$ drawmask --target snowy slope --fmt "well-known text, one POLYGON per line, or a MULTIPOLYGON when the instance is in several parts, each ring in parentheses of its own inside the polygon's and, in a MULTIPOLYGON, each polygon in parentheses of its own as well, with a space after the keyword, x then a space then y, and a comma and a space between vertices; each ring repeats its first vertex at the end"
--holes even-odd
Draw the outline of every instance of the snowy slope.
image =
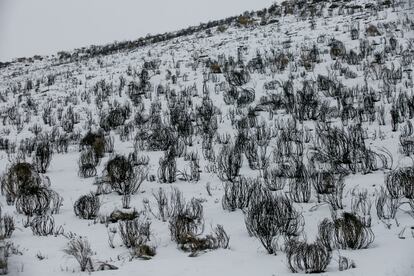
MULTIPOLYGON (((371 202, 372 231, 376 239, 364 250, 334 250, 332 259, 323 275, 414 275, 414 210, 409 207, 409 198, 403 197, 395 219, 379 220, 376 210, 376 202, 387 173, 395 169, 413 166, 412 154, 402 153, 400 136, 409 126, 412 118, 402 116, 395 132, 392 128, 392 111, 400 94, 413 94, 412 72, 414 52, 413 7, 407 2, 395 3, 395 7, 376 1, 303 2, 290 8, 287 2, 264 16, 251 15, 241 18, 223 28, 217 27, 172 39, 106 55, 65 59, 54 57, 13 63, 0 69, 0 136, 16 146, 15 150, 0 150, 0 173, 4 173, 17 160, 32 161, 32 156, 22 156, 18 149, 26 139, 35 139, 34 127, 41 127, 41 133, 64 132, 63 121, 70 105, 78 118, 69 134, 69 148, 67 153, 54 153, 51 164, 45 175, 50 178, 51 188, 65 199, 59 213, 53 215, 56 226, 62 226, 65 234, 72 233, 87 237, 94 252, 92 260, 97 263, 101 261, 117 266, 118 270, 92 272, 100 275, 290 275, 285 252, 278 250, 274 255, 268 254, 259 241, 248 234, 242 209, 231 212, 222 208, 224 185, 216 173, 209 173, 212 164, 203 154, 203 136, 199 133, 193 134, 193 145, 186 148, 186 152, 197 152, 200 159, 201 178, 196 183, 177 179, 172 185, 146 179, 137 193, 131 196, 131 207, 142 210, 149 204, 155 211, 156 205, 153 195, 160 187, 169 192, 170 186, 179 188, 188 201, 193 197, 201 200, 204 209, 205 235, 220 223, 230 237, 229 248, 208 251, 192 259, 171 240, 168 222, 162 222, 150 213, 152 234, 151 241, 156 247, 157 254, 150 260, 133 259, 117 232, 112 249, 108 243, 108 231, 118 224, 101 224, 100 219, 84 220, 75 216, 73 205, 79 197, 97 189, 94 178, 82 178, 78 176, 79 140, 90 130, 99 130, 102 115, 117 106, 131 105, 131 113, 124 125, 135 125, 139 107, 133 105, 129 95, 131 83, 142 84, 141 72, 144 67, 148 68, 150 88, 141 95, 145 114, 149 114, 151 103, 160 100, 165 125, 169 125, 169 105, 174 95, 190 94, 189 110, 195 112, 197 106, 203 105, 203 95, 208 95, 219 111, 213 149, 217 157, 223 146, 217 140, 217 136, 229 134, 233 142, 238 131, 232 122, 248 114, 250 108, 256 107, 257 123, 265 122, 269 131, 276 131, 281 121, 292 117, 286 108, 267 109, 262 103, 272 95, 283 95, 283 84, 290 80, 295 94, 303 89, 304 80, 317 83, 318 75, 325 76, 357 94, 350 98, 356 110, 365 110, 363 90, 376 96, 374 120, 357 118, 341 120, 340 99, 317 87, 320 103, 325 101, 330 109, 327 121, 341 128, 361 123, 366 146, 375 152, 389 152, 389 164, 367 172, 357 171, 346 176, 342 211, 351 212, 352 190, 366 191, 371 202), (250 78, 238 88, 254 92, 254 101, 245 106, 227 103, 222 99, 231 88, 227 74, 211 72, 217 64, 223 71, 231 56, 241 68, 248 68, 250 78), (334 40, 343 42, 347 55, 352 51, 362 55, 362 43, 369 43, 371 51, 354 64, 346 55, 335 57, 330 54, 334 40), (355 261, 357 267, 344 271, 338 270, 339 255, 355 261), (42 117, 49 109, 52 122, 47 125, 42 117), (380 108, 384 108, 385 124, 379 124, 380 108), (351 29, 358 29, 359 37, 351 40, 351 29), (256 67, 258 55, 264 62, 263 68, 256 67), (390 50, 392 37, 398 45, 390 50), (366 31, 373 25, 378 33, 366 31), (107 92, 101 104, 97 98, 107 92), (211 189, 211 196, 206 190, 207 183, 211 189), (309 57, 317 51, 317 58, 309 57), (54 81, 46 82, 53 75, 54 81), (156 66, 147 65, 152 61, 156 66)), ((8 259, 9 275, 83 275, 76 261, 63 252, 68 240, 64 235, 34 236, 30 227, 24 228, 25 216, 17 212, 15 205, 7 205, 5 196, 0 196, 2 213, 12 215, 17 227, 9 240, 18 249, 8 259), (36 255, 45 256, 41 261, 36 255)), ((318 224, 325 218, 332 218, 329 204, 318 203, 314 188, 308 203, 294 203, 295 208, 302 213, 305 224, 300 239, 315 242, 318 232, 318 224)), ((121 138, 125 130, 122 126, 105 133, 114 139, 114 152, 105 154, 97 168, 97 177, 102 176, 105 164, 116 154, 134 153, 134 141, 138 128, 121 138)), ((316 119, 297 121, 296 128, 309 134, 311 138, 304 145, 303 161, 305 166, 319 145, 316 130, 321 115, 317 114, 316 119)), ((99 196, 101 202, 100 217, 108 216, 114 209, 122 209, 121 196, 113 192, 99 196)), ((149 157, 149 175, 157 176, 163 151, 139 151, 149 157)), ((243 156, 242 176, 262 177, 260 170, 250 168, 247 157, 243 156)), ((275 134, 269 141, 269 155, 282 146, 275 134)), ((189 169, 189 162, 182 157, 177 158, 177 170, 189 169)), ((277 192, 290 195, 287 184, 285 190, 277 192)))

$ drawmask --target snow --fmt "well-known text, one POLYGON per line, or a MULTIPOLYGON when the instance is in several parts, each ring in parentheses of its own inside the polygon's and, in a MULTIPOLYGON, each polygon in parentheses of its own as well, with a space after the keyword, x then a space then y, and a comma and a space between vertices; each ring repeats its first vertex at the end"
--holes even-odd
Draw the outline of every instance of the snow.
MULTIPOLYGON (((222 33, 212 29, 213 36, 201 33, 114 54, 70 63, 63 63, 50 57, 40 61, 16 63, 0 70, 0 95, 6 95, 8 101, 0 103, 0 111, 4 111, 18 100, 18 95, 6 90, 21 81, 23 86, 27 79, 40 79, 52 73, 57 75, 56 83, 48 88, 42 84, 38 92, 31 90, 29 94, 39 108, 38 114, 27 114, 21 106, 19 112, 30 119, 19 132, 15 126, 0 125, 0 136, 18 142, 27 137, 34 137, 29 128, 36 123, 42 125, 44 131, 50 131, 51 127, 43 124, 41 116, 43 110, 49 103, 60 107, 68 95, 76 94, 77 104, 71 104, 81 119, 74 130, 86 134, 87 111, 91 111, 95 122, 99 125, 99 111, 92 96, 90 104, 81 98, 81 92, 91 93, 94 84, 103 79, 117 89, 120 75, 126 76, 127 84, 135 78, 126 74, 129 66, 138 72, 145 60, 161 59, 160 74, 151 75, 151 82, 154 88, 159 84, 168 85, 177 92, 195 84, 199 94, 193 98, 196 105, 201 104, 204 68, 200 65, 194 72, 189 65, 194 62, 194 56, 206 55, 213 60, 217 60, 221 54, 237 57, 237 49, 246 45, 244 60, 248 61, 255 56, 257 49, 262 53, 271 49, 282 49, 282 42, 292 39, 290 51, 297 60, 301 46, 317 44, 320 49, 322 60, 311 73, 301 68, 289 68, 281 73, 252 74, 252 80, 245 86, 256 90, 256 104, 266 92, 263 88, 264 83, 273 80, 287 80, 289 70, 295 73, 297 87, 302 70, 305 79, 316 79, 319 74, 328 75, 333 62, 328 51, 329 37, 344 41, 347 50, 359 48, 359 42, 350 40, 348 28, 351 22, 360 21, 362 37, 366 25, 391 22, 401 27, 401 21, 410 11, 399 9, 387 8, 375 15, 365 11, 349 15, 315 17, 316 29, 310 31, 309 22, 290 15, 279 18, 280 22, 262 26, 241 28, 232 26, 222 33), (167 70, 188 75, 188 81, 180 77, 176 86, 165 78, 167 70), (326 41, 318 44, 316 40, 321 35, 326 35, 326 41)), ((83 179, 78 176, 78 161, 80 153, 77 145, 70 145, 68 154, 54 154, 51 165, 46 174, 51 180, 51 187, 65 199, 59 214, 54 215, 56 225, 61 225, 67 233, 71 232, 87 237, 95 253, 93 260, 107 262, 117 266, 120 270, 92 272, 95 276, 118 275, 174 276, 233 275, 243 276, 254 275, 292 275, 287 266, 285 254, 280 251, 275 255, 269 255, 258 240, 248 235, 242 211, 228 212, 222 208, 223 185, 217 176, 206 172, 205 166, 209 163, 201 157, 201 180, 196 183, 190 183, 178 180, 172 184, 144 181, 138 193, 132 196, 130 205, 138 210, 144 210, 143 200, 148 199, 151 204, 155 204, 152 194, 161 187, 168 191, 170 187, 179 187, 188 201, 193 197, 203 199, 206 233, 217 224, 223 225, 230 238, 230 248, 206 252, 197 257, 190 257, 171 240, 167 222, 162 222, 152 217, 153 241, 157 247, 157 255, 150 260, 131 259, 118 234, 114 239, 115 249, 110 248, 108 241, 108 228, 98 221, 78 219, 74 214, 73 204, 81 196, 96 190, 93 178, 83 179), (205 185, 211 183, 212 196, 208 195, 205 185)), ((346 210, 350 210, 351 192, 354 187, 367 189, 373 204, 371 212, 375 241, 367 249, 334 251, 332 261, 323 275, 414 276, 414 223, 413 212, 406 206, 402 206, 397 215, 397 221, 391 221, 390 229, 376 216, 375 199, 384 182, 385 171, 377 171, 366 175, 358 174, 347 176, 344 203, 346 210), (355 260, 356 268, 340 272, 337 263, 339 255, 355 260)), ((26 276, 84 275, 75 260, 65 255, 63 250, 68 240, 62 236, 38 237, 22 225, 23 215, 17 213, 14 206, 8 206, 4 196, 0 196, 2 212, 13 215, 18 227, 10 239, 22 254, 12 255, 8 258, 9 275, 26 276), (37 254, 44 255, 44 260, 38 260, 37 254)), ((411 164, 410 159, 399 152, 399 132, 391 132, 390 116, 386 115, 386 126, 379 126, 377 121, 363 125, 369 136, 365 143, 373 148, 387 148, 392 154, 395 168, 411 164), (378 137, 379 131, 383 131, 384 139, 378 137)), ((311 202, 294 206, 303 212, 306 237, 310 243, 316 239, 318 223, 331 215, 327 204, 315 208, 318 204, 313 192, 311 202)), ((222 92, 215 93, 216 84, 226 79, 219 74, 217 83, 208 80, 207 85, 213 102, 222 112, 218 133, 235 134, 229 118, 229 111, 235 107, 224 104, 222 92)), ((122 209, 121 196, 113 193, 101 196, 100 215, 108 215, 115 209, 122 209)), ((122 142, 115 130, 111 132, 115 139, 115 153, 127 154, 133 151, 133 140, 122 142)), ((342 76, 336 76, 347 86, 364 85, 361 65, 346 65, 359 74, 356 79, 346 79, 342 76)), ((61 44, 51 44, 47 52, 53 51, 60 47, 74 47, 80 43, 100 42, 106 38, 93 38, 89 41, 82 38, 73 45, 64 40, 61 44)), ((150 158, 150 174, 157 175, 158 161, 163 152, 145 152, 150 158)), ((413 35, 412 30, 403 34, 396 32, 399 44, 406 48, 413 35)), ((4 172, 11 162, 4 151, 0 151, 0 173, 4 172)), ((116 93, 110 96, 110 102, 116 100, 122 104, 129 100, 125 88, 121 97, 116 93)), ((239 10, 230 9, 225 10, 238 12, 249 7, 258 8, 269 1, 259 1, 250 7, 243 1, 239 10)), ((191 151, 196 151, 202 156, 201 137, 196 137, 191 151)), ((168 30, 196 21, 190 19, 156 30, 168 30)), ((255 176, 259 172, 250 170, 245 159, 241 174, 255 176)), ((98 166, 98 175, 102 174, 104 166, 111 156, 107 153, 98 166)), ((369 79, 370 88, 381 89, 382 80, 369 79)), ((180 157, 177 167, 181 170, 187 163, 180 157)), ((259 120, 269 121, 269 114, 262 112, 259 120)), ((129 38, 132 32, 126 29, 121 38, 129 38)), ((166 108, 165 96, 160 96, 164 112, 166 108)), ((368 38, 380 42, 388 33, 380 37, 368 38)), ((398 87, 412 93, 412 79, 410 88, 398 87)), ((148 112, 150 101, 146 98, 145 107, 148 112)), ((384 102, 387 113, 392 105, 384 102)), ((224 6, 231 7, 237 0, 224 6)), ((200 13, 194 13, 195 18, 200 18, 200 13)), ((0 59, 11 57, 4 54, 0 59)), ((403 74, 404 80, 408 81, 407 75, 403 74)), ((188 1, 182 1, 184 5, 189 5, 188 1)), ((358 3, 370 1, 351 1, 358 3)), ((88 25, 82 21, 80 26, 88 25)), ((51 41, 42 41, 49 45, 51 41)), ((414 69, 412 63, 408 67, 414 69)))

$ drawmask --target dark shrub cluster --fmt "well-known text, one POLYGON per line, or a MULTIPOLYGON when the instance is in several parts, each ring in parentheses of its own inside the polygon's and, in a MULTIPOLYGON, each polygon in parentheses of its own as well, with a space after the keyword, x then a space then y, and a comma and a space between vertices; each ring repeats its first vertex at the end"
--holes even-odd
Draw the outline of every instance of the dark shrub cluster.
POLYGON ((294 240, 290 240, 286 246, 286 255, 288 263, 289 269, 294 273, 320 273, 325 272, 327 267, 331 260, 332 255, 330 251, 324 246, 318 242, 311 244, 294 240))
POLYGON ((89 132, 81 139, 80 144, 80 149, 91 149, 95 155, 95 156, 98 160, 104 156, 106 144, 105 143, 105 138, 103 132, 89 132))
POLYGON ((224 194, 222 200, 222 205, 223 209, 230 211, 234 211, 237 209, 243 210, 248 207, 251 201, 263 192, 261 184, 258 179, 247 178, 243 177, 239 177, 232 182, 228 181, 224 182, 224 194))
POLYGON ((176 153, 175 147, 171 147, 165 151, 164 155, 165 156, 160 158, 159 162, 158 177, 159 182, 164 183, 172 183, 176 181, 177 174, 177 170, 176 159, 177 158, 176 153))
POLYGON ((387 190, 391 196, 391 197, 396 199, 401 197, 405 197, 408 199, 414 199, 414 167, 407 167, 405 168, 401 168, 393 171, 389 173, 386 177, 385 182, 387 190))
POLYGON ((75 215, 83 219, 95 219, 97 216, 101 205, 99 197, 91 193, 92 194, 81 196, 74 204, 74 209, 75 215))
POLYGON ((90 244, 86 238, 77 236, 73 236, 75 237, 70 238, 68 243, 65 249, 63 250, 67 255, 72 256, 76 259, 80 266, 82 272, 83 271, 93 271, 93 266, 91 258, 93 254, 90 244))
POLYGON ((273 243, 274 239, 282 236, 290 238, 298 236, 302 232, 304 223, 302 215, 294 209, 291 201, 287 197, 267 195, 260 199, 254 201, 247 210, 245 216, 245 221, 246 227, 249 233, 260 241, 269 254, 274 254, 275 250, 273 243))
POLYGON ((354 214, 344 212, 340 218, 334 218, 333 222, 326 219, 321 222, 319 226, 319 241, 327 248, 331 250, 335 248, 342 249, 363 249, 368 248, 370 244, 374 241, 375 236, 370 227, 365 226, 363 222, 356 216, 354 214))
POLYGON ((148 168, 146 165, 134 166, 125 156, 118 155, 108 161, 106 165, 105 172, 107 180, 111 186, 112 190, 123 196, 123 208, 129 208, 129 200, 131 195, 136 193, 140 187, 143 181, 147 178, 148 174, 148 168))
POLYGON ((242 165, 242 157, 241 153, 242 153, 238 147, 230 145, 224 145, 217 157, 217 161, 218 177, 223 181, 228 181, 232 182, 239 176, 239 172, 242 165))
POLYGON ((12 217, 8 215, 3 215, 1 212, 1 208, 0 211, 0 240, 4 240, 5 239, 10 238, 15 229, 15 225, 13 217, 12 217))
POLYGON ((34 235, 41 236, 46 236, 54 234, 55 226, 54 218, 50 215, 41 215, 33 218, 30 224, 31 229, 34 235))
POLYGON ((40 173, 46 173, 52 159, 53 149, 52 151, 52 146, 48 141, 44 141, 42 142, 37 144, 35 152, 34 160, 34 164, 36 168, 36 170, 40 173))
POLYGON ((1 182, 1 186, 2 194, 6 196, 8 204, 12 204, 21 193, 25 190, 29 190, 34 187, 40 187, 42 184, 42 180, 40 176, 32 165, 28 163, 20 162, 21 163, 16 163, 11 166, 2 177, 1 182))
POLYGON ((219 225, 214 229, 214 233, 207 235, 204 237, 201 236, 204 231, 204 226, 203 207, 198 199, 193 198, 190 202, 186 203, 174 216, 170 218, 169 227, 172 240, 178 244, 182 250, 191 252, 194 257, 199 251, 210 250, 221 248, 227 248, 229 243, 229 238, 223 227, 219 225))
POLYGON ((120 235, 124 245, 128 248, 130 248, 133 255, 142 258, 150 258, 156 255, 155 247, 148 245, 151 237, 151 228, 150 230, 151 223, 146 217, 145 215, 141 214, 137 218, 130 220, 119 221, 118 223, 120 235))

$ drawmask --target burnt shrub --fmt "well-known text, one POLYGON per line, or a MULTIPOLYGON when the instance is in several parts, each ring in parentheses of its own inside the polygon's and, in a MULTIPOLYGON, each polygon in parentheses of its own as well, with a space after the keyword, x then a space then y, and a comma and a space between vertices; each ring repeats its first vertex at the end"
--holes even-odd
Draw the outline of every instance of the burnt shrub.
POLYGON ((331 58, 334 59, 343 57, 346 53, 346 49, 345 46, 343 42, 338 40, 333 40, 330 45, 331 48, 330 51, 331 58))
POLYGON ((263 175, 266 186, 269 190, 274 191, 283 190, 286 184, 287 180, 284 173, 282 168, 279 166, 268 166, 264 171, 264 175, 263 175))
POLYGON ((187 235, 185 239, 185 243, 180 244, 180 248, 184 251, 189 251, 191 252, 190 256, 193 257, 197 256, 198 252, 208 250, 213 250, 221 248, 228 249, 229 241, 229 236, 221 225, 217 225, 213 230, 213 233, 202 236, 187 235))
POLYGON ((8 215, 2 215, 1 212, 1 208, 0 211, 0 240, 3 240, 7 238, 10 238, 15 229, 15 225, 13 217, 12 217, 8 215))
POLYGON ((92 264, 91 257, 93 254, 93 252, 87 239, 82 237, 76 236, 74 236, 74 237, 70 239, 65 249, 63 250, 67 255, 72 256, 76 259, 80 266, 82 272, 83 271, 87 271, 85 270, 92 271, 93 270, 93 266, 92 264))
POLYGON ((230 145, 224 145, 217 158, 218 177, 223 181, 228 181, 233 182, 235 178, 239 176, 239 172, 242 165, 242 157, 240 149, 238 147, 230 145))
POLYGON ((261 188, 261 182, 257 179, 247 178, 243 177, 239 177, 233 182, 227 181, 223 184, 224 186, 224 194, 222 200, 222 205, 223 209, 230 211, 234 211, 237 209, 243 210, 249 206, 250 201, 257 190, 261 188))
POLYGON ((376 26, 372 25, 370 25, 366 28, 366 32, 367 36, 377 36, 381 35, 381 34, 376 26))
POLYGON ((55 224, 54 219, 52 216, 48 215, 40 215, 42 216, 37 216, 33 218, 30 224, 31 229, 34 235, 41 236, 45 236, 52 235, 54 232, 55 228, 55 224))
POLYGON ((226 72, 225 76, 228 83, 232 86, 241 86, 248 83, 250 80, 250 75, 248 70, 242 67, 240 68, 234 68, 226 72))
POLYGON ((336 185, 337 187, 338 185, 337 181, 343 181, 343 178, 339 178, 335 175, 332 173, 328 171, 315 171, 310 174, 311 181, 315 191, 316 191, 317 195, 318 202, 321 202, 321 197, 334 193, 336 185))
POLYGON ((260 200, 255 200, 247 210, 245 216, 245 221, 246 227, 249 233, 260 241, 269 254, 274 254, 275 250, 273 244, 274 239, 281 236, 292 237, 298 236, 303 229, 304 220, 301 214, 295 210, 289 198, 281 196, 275 197, 271 195, 266 195, 260 200))
POLYGON ((135 209, 131 212, 126 212, 119 210, 115 210, 107 217, 107 221, 112 222, 110 223, 115 223, 119 221, 127 221, 136 219, 140 214, 135 209))
POLYGON ((310 160, 322 163, 330 167, 335 174, 347 174, 360 172, 366 174, 388 166, 386 156, 383 154, 374 152, 365 145, 364 131, 360 125, 350 126, 346 130, 324 124, 318 124, 316 129, 317 137, 317 141, 314 147, 314 153, 310 160))
POLYGON ((170 192, 168 195, 163 188, 159 188, 158 192, 152 194, 157 204, 157 208, 158 214, 151 211, 157 219, 161 220, 165 223, 168 219, 178 215, 185 209, 186 204, 181 191, 177 187, 172 187, 170 192))
POLYGON ((319 101, 318 92, 316 88, 316 82, 307 81, 303 81, 303 88, 297 91, 297 113, 299 121, 308 120, 313 120, 317 119, 320 104, 319 101))
POLYGON ((83 219, 94 219, 97 217, 100 207, 100 202, 99 197, 91 193, 92 194, 81 196, 74 204, 74 209, 75 215, 83 219))
POLYGON ((201 235, 204 229, 203 207, 200 201, 194 198, 190 202, 184 205, 184 208, 180 208, 176 214, 170 218, 169 223, 169 227, 172 240, 180 244, 186 244, 188 236, 196 236, 201 235))
POLYGON ((46 213, 49 209, 50 203, 51 203, 50 190, 45 187, 36 186, 32 186, 32 187, 22 190, 16 200, 16 209, 18 213, 23 214, 31 218, 33 215, 42 215, 46 213))
POLYGON ((374 235, 371 229, 363 224, 355 215, 348 213, 343 213, 341 218, 335 219, 334 222, 336 242, 339 248, 346 249, 360 249, 367 248, 374 240, 374 235))
POLYGON ((148 174, 148 169, 145 165, 134 167, 133 165, 125 156, 118 155, 107 162, 105 170, 106 176, 112 189, 121 195, 128 195, 135 194, 138 190, 143 181, 145 180, 148 174))
POLYGON ((37 144, 35 152, 34 160, 34 164, 36 168, 36 170, 40 173, 46 173, 52 159, 53 152, 52 147, 50 143, 46 141, 44 141, 37 144))
POLYGON ((218 225, 213 231, 213 233, 205 236, 201 236, 204 230, 203 206, 199 200, 193 198, 191 201, 184 205, 184 207, 179 209, 177 213, 170 218, 169 225, 171 237, 179 246, 181 250, 191 252, 191 256, 196 256, 199 251, 210 250, 221 248, 227 248, 229 243, 229 237, 222 226, 218 225))
POLYGON ((1 188, 2 194, 6 196, 7 203, 11 205, 21 193, 25 189, 29 189, 32 187, 38 187, 42 185, 42 180, 40 176, 32 165, 28 163, 21 162, 12 165, 6 172, 2 177, 1 184, 1 188))
POLYGON ((80 164, 78 174, 80 177, 87 178, 93 177, 97 175, 97 172, 96 167, 91 164, 80 164))
POLYGON ((351 192, 352 197, 351 202, 351 207, 352 213, 356 215, 365 226, 370 227, 371 225, 371 212, 372 202, 369 197, 368 191, 366 189, 361 191, 354 189, 351 192))
POLYGON ((109 131, 110 129, 114 129, 118 127, 119 126, 123 125, 130 115, 130 108, 127 106, 123 107, 118 107, 111 110, 110 110, 108 114, 104 114, 101 116, 100 127, 102 127, 105 131, 109 131))
POLYGON ((331 251, 335 248, 334 235, 334 229, 335 231, 334 225, 330 219, 326 218, 320 222, 318 226, 318 236, 317 241, 330 251, 331 251))
POLYGON ((405 168, 400 168, 389 173, 386 177, 385 181, 386 187, 388 191, 392 198, 396 199, 403 196, 409 199, 414 199, 414 167, 407 167, 405 168))
POLYGON ((311 195, 311 183, 307 175, 304 175, 293 179, 292 180, 289 185, 289 189, 290 197, 294 202, 299 203, 305 203, 309 202, 311 195))
POLYGON ((80 144, 80 149, 83 149, 88 148, 92 149, 98 159, 103 157, 105 152, 105 146, 106 148, 105 142, 105 138, 103 132, 95 132, 97 133, 91 132, 89 132, 81 139, 80 144))
POLYGON ((138 129, 137 133, 135 137, 135 147, 141 150, 155 151, 166 150, 170 147, 177 144, 178 136, 174 129, 170 127, 165 126, 161 124, 160 120, 154 118, 154 122, 151 122, 152 126, 148 129, 138 129))
POLYGON ((255 98, 255 90, 250 88, 251 89, 240 89, 236 102, 238 107, 244 107, 254 102, 255 98))
POLYGON ((333 222, 326 219, 319 225, 319 241, 323 244, 329 249, 335 249, 333 248, 344 249, 351 249, 355 250, 368 248, 370 244, 374 241, 375 237, 370 227, 365 226, 363 222, 355 215, 351 213, 344 212, 341 217, 333 219, 333 222))
POLYGON ((91 149, 87 149, 87 150, 82 151, 78 162, 78 168, 79 166, 78 175, 81 177, 86 178, 96 176, 97 172, 96 167, 98 165, 99 161, 95 153, 96 152, 91 149))
POLYGON ((289 268, 293 273, 321 273, 325 271, 331 260, 332 255, 330 251, 324 246, 318 242, 310 244, 294 240, 290 240, 286 246, 286 255, 289 268))
POLYGON ((392 195, 382 187, 381 188, 381 189, 378 196, 376 200, 376 210, 378 218, 382 220, 387 220, 394 219, 401 204, 400 199, 402 198, 398 197, 395 197, 392 195))
POLYGON ((124 245, 128 248, 132 249, 133 256, 144 258, 149 258, 155 256, 155 247, 148 246, 151 236, 151 222, 145 215, 141 214, 137 218, 130 220, 120 221, 118 224, 120 235, 124 245))
POLYGON ((159 163, 158 175, 158 179, 160 183, 172 183, 176 181, 177 172, 176 157, 176 152, 174 147, 171 147, 165 151, 164 155, 165 156, 160 158, 159 163))

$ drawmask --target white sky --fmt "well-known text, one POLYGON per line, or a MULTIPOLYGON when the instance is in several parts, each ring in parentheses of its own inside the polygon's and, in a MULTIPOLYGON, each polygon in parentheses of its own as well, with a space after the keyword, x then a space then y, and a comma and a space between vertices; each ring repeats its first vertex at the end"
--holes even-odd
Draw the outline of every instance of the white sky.
POLYGON ((16 57, 53 54, 60 50, 68 50, 85 46, 105 44, 113 41, 132 40, 150 33, 155 34, 174 30, 212 20, 240 14, 247 10, 255 10, 269 7, 274 0, 151 0, 147 1, 137 0, 0 0, 0 61, 9 61, 16 57))

